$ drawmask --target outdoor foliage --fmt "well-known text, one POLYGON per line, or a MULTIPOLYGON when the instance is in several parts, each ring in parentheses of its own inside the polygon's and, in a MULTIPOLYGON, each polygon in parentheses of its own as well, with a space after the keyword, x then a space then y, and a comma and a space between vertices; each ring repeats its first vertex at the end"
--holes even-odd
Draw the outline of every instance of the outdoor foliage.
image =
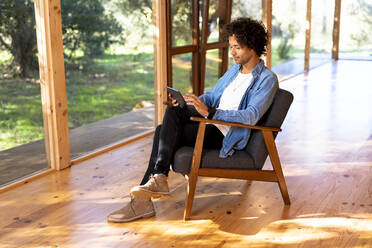
POLYGON ((300 30, 299 23, 296 18, 297 18, 296 13, 296 0, 290 0, 285 3, 281 4, 276 2, 274 6, 276 10, 273 14, 272 26, 272 40, 279 40, 279 43, 274 48, 276 49, 275 54, 277 54, 279 60, 286 60, 292 57, 292 50, 294 49, 293 42, 294 38, 299 34, 300 30))
POLYGON ((114 18, 112 13, 106 13, 101 0, 61 0, 62 18, 63 22, 62 23, 63 43, 67 59, 70 60, 76 55, 76 52, 80 50, 86 58, 91 58, 95 56, 102 55, 105 50, 111 44, 119 41, 122 28, 114 18))
MULTIPOLYGON (((130 111, 139 102, 143 100, 153 100, 153 55, 150 53, 140 53, 142 54, 106 55, 100 56, 92 60, 92 65, 86 68, 86 74, 75 70, 71 75, 67 88, 69 123, 69 128, 74 128, 130 111), (105 73, 105 77, 100 77, 101 73, 105 73)), ((41 106, 40 85, 35 83, 26 83, 22 80, 17 79, 13 80, 6 80, 0 81, 0 103, 1 107, 0 116, 0 151, 9 148, 32 141, 43 138, 43 122, 41 106)))
POLYGON ((32 0, 1 0, 0 5, 0 47, 6 50, 12 54, 13 60, 9 66, 8 64, 8 69, 12 67, 12 72, 18 74, 23 77, 36 77, 35 72, 38 66, 36 55, 37 46, 36 45, 35 23, 34 12, 34 4, 32 0))
MULTIPOLYGON (((117 35, 121 33, 121 28, 111 14, 106 14, 101 0, 61 0, 63 24, 62 22, 63 36, 63 43, 67 53, 67 58, 72 59, 76 51, 80 50, 85 55, 89 57, 102 54, 109 45, 117 39, 117 35)), ((13 69, 12 73, 18 75, 23 78, 30 77, 36 77, 38 65, 36 57, 37 48, 35 28, 34 1, 30 0, 1 0, 0 7, 0 43, 1 47, 11 53, 13 57, 13 61, 9 67, 13 69)))
POLYGON ((298 27, 294 24, 291 23, 285 26, 288 28, 282 29, 280 23, 277 27, 277 33, 275 33, 275 37, 280 37, 280 42, 277 48, 277 52, 279 56, 280 59, 289 59, 291 56, 291 50, 294 48, 292 44, 295 35, 298 31, 298 27))
POLYGON ((355 42, 358 47, 365 45, 371 44, 372 42, 371 31, 372 33, 372 1, 368 1, 358 0, 352 4, 350 11, 350 14, 354 16, 358 19, 359 23, 359 27, 356 29, 354 29, 351 35, 351 39, 355 42))

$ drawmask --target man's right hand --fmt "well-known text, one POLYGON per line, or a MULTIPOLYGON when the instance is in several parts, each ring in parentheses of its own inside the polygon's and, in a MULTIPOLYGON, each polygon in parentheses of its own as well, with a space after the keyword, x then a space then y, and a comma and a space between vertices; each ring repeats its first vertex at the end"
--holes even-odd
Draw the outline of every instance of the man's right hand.
POLYGON ((170 106, 175 106, 173 107, 179 106, 179 104, 176 100, 172 98, 170 94, 168 93, 167 97, 167 101, 164 101, 163 104, 170 106))

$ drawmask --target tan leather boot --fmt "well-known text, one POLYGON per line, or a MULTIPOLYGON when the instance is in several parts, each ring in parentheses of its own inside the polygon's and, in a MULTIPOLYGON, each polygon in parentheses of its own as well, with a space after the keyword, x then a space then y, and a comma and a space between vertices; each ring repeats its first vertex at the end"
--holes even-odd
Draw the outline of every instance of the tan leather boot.
POLYGON ((153 203, 150 198, 136 198, 131 196, 131 201, 129 202, 122 208, 109 214, 108 219, 109 222, 114 222, 118 223, 127 222, 133 221, 142 218, 146 218, 151 217, 155 215, 155 211, 153 203))
POLYGON ((167 176, 163 174, 157 174, 155 175, 150 177, 149 181, 144 185, 137 186, 131 189, 131 194, 136 197, 143 198, 147 198, 152 197, 157 198, 167 196, 169 196, 169 189, 167 180, 167 176))

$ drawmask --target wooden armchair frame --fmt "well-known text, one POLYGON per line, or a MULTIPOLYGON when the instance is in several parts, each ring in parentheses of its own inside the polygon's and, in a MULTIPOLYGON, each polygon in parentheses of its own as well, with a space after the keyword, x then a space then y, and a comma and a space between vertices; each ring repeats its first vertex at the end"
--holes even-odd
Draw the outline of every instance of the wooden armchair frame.
POLYGON ((280 132, 281 128, 274 128, 262 126, 252 126, 236 123, 227 122, 207 119, 195 117, 191 117, 190 120, 200 122, 192 159, 191 171, 188 177, 188 183, 184 215, 184 220, 190 219, 190 217, 193 201, 198 176, 213 177, 224 178, 239 179, 274 182, 277 182, 281 192, 285 205, 290 205, 290 200, 281 165, 274 139, 273 132, 280 132), (202 154, 206 123, 219 124, 245 128, 259 130, 262 132, 267 150, 274 170, 255 170, 233 169, 222 169, 200 168, 202 154))

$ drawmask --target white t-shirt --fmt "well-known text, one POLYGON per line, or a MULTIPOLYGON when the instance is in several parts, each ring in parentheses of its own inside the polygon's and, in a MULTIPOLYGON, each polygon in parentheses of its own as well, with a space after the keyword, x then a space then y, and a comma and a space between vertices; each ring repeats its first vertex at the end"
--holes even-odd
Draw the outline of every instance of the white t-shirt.
MULTIPOLYGON (((222 95, 220 101, 219 105, 217 109, 226 110, 238 110, 241 101, 243 96, 247 89, 251 81, 252 77, 252 73, 246 74, 239 72, 237 76, 230 85, 227 86, 222 95)), ((226 135, 230 128, 229 126, 215 124, 218 129, 226 136, 226 135)))

